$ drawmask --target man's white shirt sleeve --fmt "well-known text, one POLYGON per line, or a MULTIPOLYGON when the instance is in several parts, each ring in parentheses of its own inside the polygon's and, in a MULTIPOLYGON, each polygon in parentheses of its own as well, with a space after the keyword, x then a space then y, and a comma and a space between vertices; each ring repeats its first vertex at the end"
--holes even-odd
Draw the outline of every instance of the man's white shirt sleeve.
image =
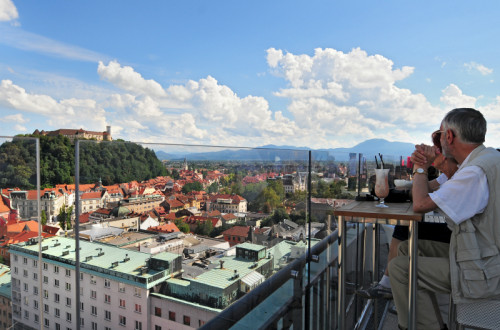
POLYGON ((477 166, 468 166, 457 171, 451 179, 443 183, 438 190, 429 194, 430 197, 439 208, 451 219, 458 224, 465 220, 470 218, 476 214, 483 212, 487 205, 489 197, 489 193, 487 179, 482 169, 477 166))

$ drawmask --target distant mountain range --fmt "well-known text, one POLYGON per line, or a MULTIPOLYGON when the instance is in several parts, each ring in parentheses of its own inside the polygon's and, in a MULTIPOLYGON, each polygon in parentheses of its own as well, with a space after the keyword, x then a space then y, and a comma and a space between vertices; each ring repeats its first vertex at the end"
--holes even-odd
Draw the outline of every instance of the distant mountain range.
POLYGON ((308 151, 311 149, 313 160, 335 160, 342 161, 349 160, 349 153, 361 153, 368 159, 374 159, 374 156, 380 154, 384 155, 384 159, 398 160, 401 155, 405 158, 413 152, 414 148, 414 144, 401 142, 392 142, 382 139, 370 139, 350 148, 312 149, 305 147, 282 146, 266 145, 261 147, 244 149, 238 148, 227 148, 223 150, 210 152, 184 153, 157 151, 155 152, 159 160, 181 160, 185 158, 188 160, 199 160, 216 161, 220 160, 247 161, 277 161, 308 160, 308 151))

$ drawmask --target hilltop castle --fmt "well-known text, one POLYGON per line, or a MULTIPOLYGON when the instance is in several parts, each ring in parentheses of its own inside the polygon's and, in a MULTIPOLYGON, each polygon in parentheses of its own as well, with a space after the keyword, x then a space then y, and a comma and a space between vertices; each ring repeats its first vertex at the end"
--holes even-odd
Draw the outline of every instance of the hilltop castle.
POLYGON ((87 131, 82 129, 83 128, 77 129, 60 129, 52 131, 43 131, 45 130, 39 131, 37 128, 33 133, 33 135, 53 136, 62 135, 68 137, 72 142, 76 139, 95 139, 99 141, 112 141, 111 130, 111 126, 106 126, 106 131, 102 132, 87 131))

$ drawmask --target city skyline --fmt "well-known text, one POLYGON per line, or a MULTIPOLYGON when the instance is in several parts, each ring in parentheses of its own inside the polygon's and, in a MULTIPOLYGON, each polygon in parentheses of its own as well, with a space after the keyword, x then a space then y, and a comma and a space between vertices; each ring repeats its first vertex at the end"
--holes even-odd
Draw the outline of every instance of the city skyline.
POLYGON ((32 133, 36 129, 82 128, 93 131, 105 131, 107 124, 113 127, 113 137, 132 141, 243 146, 255 147, 270 144, 317 148, 351 147, 367 139, 376 138, 413 143, 430 142, 430 132, 434 131, 445 113, 455 107, 474 107, 482 111, 489 123, 486 145, 493 147, 500 137, 500 97, 497 75, 499 71, 497 39, 500 31, 494 20, 499 4, 488 0, 480 6, 465 1, 437 3, 427 1, 416 3, 385 2, 381 4, 366 1, 359 3, 276 1, 199 3, 192 1, 173 3, 97 2, 73 3, 0 0, 0 124, 3 135, 32 133))

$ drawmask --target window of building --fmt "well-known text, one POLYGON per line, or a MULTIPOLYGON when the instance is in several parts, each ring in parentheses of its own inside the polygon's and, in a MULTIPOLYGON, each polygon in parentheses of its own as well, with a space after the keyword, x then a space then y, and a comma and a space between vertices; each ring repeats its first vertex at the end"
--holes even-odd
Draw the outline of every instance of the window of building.
POLYGON ((176 320, 176 317, 175 312, 169 311, 169 320, 174 321, 176 320))
POLYGON ((105 312, 105 320, 109 320, 107 321, 111 320, 111 312, 107 310, 105 312))
POLYGON ((71 275, 71 270, 69 269, 65 269, 65 275, 68 277, 72 276, 71 275))
POLYGON ((14 273, 17 274, 18 274, 18 267, 14 267, 14 273))
POLYGON ((113 330, 109 327, 105 327, 105 330, 113 330))
POLYGON ((93 274, 92 276, 91 274, 90 283, 95 285, 96 283, 96 278, 93 274))
POLYGON ((71 284, 67 282, 66 281, 65 286, 66 290, 70 291, 71 289, 71 284))
POLYGON ((91 297, 92 299, 96 299, 97 293, 95 290, 91 290, 91 297))
POLYGON ((126 317, 122 315, 120 315, 119 318, 119 324, 123 326, 127 325, 126 324, 126 317))
POLYGON ((59 287, 59 280, 57 279, 54 280, 54 285, 55 287, 59 287))
POLYGON ((23 271, 23 275, 24 277, 28 277, 28 272, 25 268, 23 271))
POLYGON ((121 283, 119 283, 119 292, 125 292, 125 284, 121 283))
POLYGON ((43 276, 43 281, 44 283, 48 283, 48 277, 47 276, 43 276))
POLYGON ((24 291, 28 291, 29 289, 29 287, 28 283, 23 283, 24 291))
POLYGON ((45 313, 49 313, 49 305, 48 304, 44 304, 44 311, 45 313))
POLYGON ((104 298, 105 303, 110 304, 111 302, 111 296, 107 294, 105 294, 105 300, 104 298))
POLYGON ((201 326, 205 325, 206 322, 201 320, 199 320, 199 327, 203 327, 201 326))
POLYGON ((48 299, 49 295, 48 290, 43 290, 43 298, 48 299))
POLYGON ((37 267, 37 260, 33 260, 33 267, 37 267))
POLYGON ((162 327, 158 325, 155 325, 155 330, 162 330, 162 327))
POLYGON ((141 289, 136 287, 134 289, 134 295, 138 297, 141 297, 141 289))
POLYGON ((184 325, 190 325, 190 317, 185 315, 183 317, 183 321, 184 325))
POLYGON ((84 311, 84 302, 81 302, 81 306, 80 307, 81 311, 84 311))
POLYGON ((39 307, 38 302, 38 300, 34 300, 33 303, 33 305, 34 309, 38 310, 38 305, 39 307))
POLYGON ((48 327, 47 328, 50 326, 50 322, 49 319, 45 318, 44 319, 44 327, 48 327))
POLYGON ((96 314, 97 316, 97 307, 95 306, 91 306, 91 314, 95 316, 96 314))
POLYGON ((84 327, 84 318, 80 318, 80 323, 81 327, 84 327))
POLYGON ((155 307, 155 316, 161 317, 162 316, 162 312, 161 308, 157 307, 155 307))
POLYGON ((135 312, 137 313, 141 313, 142 311, 141 305, 139 304, 135 304, 135 312))
POLYGON ((80 273, 80 280, 82 281, 84 278, 84 274, 82 273, 80 273))
POLYGON ((66 306, 71 306, 71 298, 67 297, 66 298, 66 306))
POLYGON ((33 275, 33 279, 36 280, 38 279, 38 273, 34 272, 33 275))
POLYGON ((142 330, 142 322, 136 320, 135 323, 135 330, 142 330))
POLYGON ((104 285, 106 288, 110 288, 110 280, 109 279, 105 279, 104 281, 104 285))
POLYGON ((120 308, 125 308, 126 306, 126 301, 124 299, 120 299, 119 304, 120 308))
POLYGON ((59 318, 60 316, 60 310, 57 308, 54 309, 54 314, 56 318, 59 318))
POLYGON ((26 257, 24 257, 23 260, 23 264, 27 264, 27 262, 28 262, 26 257))
POLYGON ((97 330, 97 323, 92 321, 91 326, 92 330, 97 330))
POLYGON ((34 321, 35 323, 39 323, 39 315, 38 314, 34 314, 34 321))
POLYGON ((24 317, 25 319, 29 319, 29 312, 26 310, 24 310, 24 317))
POLYGON ((55 330, 61 330, 60 324, 59 323, 55 323, 55 330))
POLYGON ((68 312, 66 314, 66 320, 69 322, 71 322, 72 318, 72 314, 68 312))
MULTIPOLYGON (((59 272, 59 266, 54 266, 54 273, 58 274, 59 272)), ((48 264, 44 264, 44 269, 44 270, 48 270, 47 269, 45 266, 46 265, 48 264)))

